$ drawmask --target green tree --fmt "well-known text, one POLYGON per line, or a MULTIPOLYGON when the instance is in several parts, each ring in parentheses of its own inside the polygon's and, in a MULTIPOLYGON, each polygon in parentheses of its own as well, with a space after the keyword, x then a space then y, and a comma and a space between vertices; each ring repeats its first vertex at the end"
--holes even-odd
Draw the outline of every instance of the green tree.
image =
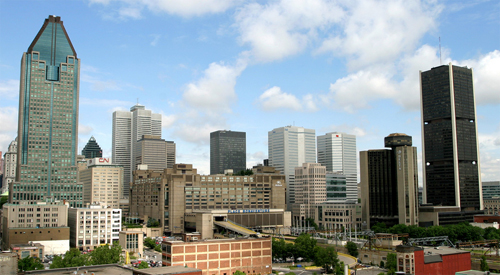
POLYGON ((121 246, 116 243, 111 246, 107 244, 103 246, 99 246, 93 250, 90 254, 90 264, 93 265, 112 264, 117 263, 121 261, 121 253, 122 249, 121 246))
POLYGON ((384 261, 380 261, 380 267, 383 268, 384 268, 384 261))
POLYGON ((74 267, 82 266, 86 265, 90 265, 88 259, 88 254, 82 254, 80 250, 77 248, 72 248, 64 254, 64 257, 59 256, 55 256, 51 265, 50 266, 51 269, 57 268, 74 267))
POLYGON ((44 268, 44 266, 39 258, 25 257, 27 258, 22 259, 18 261, 18 267, 19 271, 23 271, 38 270, 43 270, 44 268))
POLYGON ((2 208, 4 204, 8 202, 8 196, 3 196, 1 197, 0 198, 0 209, 2 208))
POLYGON ((147 223, 147 227, 159 227, 160 224, 158 220, 151 218, 149 218, 147 223))
POLYGON ((274 259, 278 259, 280 258, 285 259, 287 255, 286 248, 286 244, 284 240, 285 239, 276 238, 272 238, 272 256, 274 259))
POLYGON ((397 267, 397 255, 394 253, 388 253, 387 256, 386 268, 390 270, 388 271, 395 271, 397 267))
POLYGON ((342 261, 335 267, 335 271, 334 274, 337 275, 344 275, 344 262, 342 261))
POLYGON ((245 275, 247 274, 241 271, 237 270, 234 274, 235 275, 245 275))
POLYGON ((141 262, 138 266, 137 268, 140 269, 144 269, 149 268, 149 266, 147 262, 145 261, 141 261, 141 262))
POLYGON ((318 230, 319 228, 319 227, 315 222, 313 218, 306 218, 304 224, 305 222, 304 226, 314 227, 315 230, 318 230))
POLYGON ((387 227, 385 223, 377 222, 379 223, 377 223, 373 226, 370 228, 376 233, 386 233, 387 231, 387 227))
POLYGON ((349 254, 354 257, 357 257, 359 253, 358 254, 358 249, 357 245, 353 242, 349 241, 350 242, 347 242, 346 246, 345 246, 348 251, 349 254))
POLYGON ((156 247, 156 242, 152 238, 148 237, 146 239, 145 238, 143 243, 144 245, 145 246, 149 248, 154 249, 155 245, 156 247))
POLYGON ((295 243, 294 247, 297 254, 296 256, 301 257, 306 261, 310 261, 312 260, 314 256, 315 246, 316 246, 317 240, 313 238, 308 234, 302 233, 300 236, 295 239, 295 243))
POLYGON ((481 271, 489 271, 489 267, 487 262, 485 254, 484 256, 483 254, 481 258, 480 267, 481 271))
POLYGON ((292 257, 297 258, 298 256, 297 252, 295 248, 295 244, 289 242, 285 244, 285 257, 292 257))
POLYGON ((326 248, 318 246, 316 248, 314 260, 315 265, 318 266, 325 268, 326 273, 328 273, 332 272, 336 268, 339 263, 338 257, 334 247, 330 246, 326 248))
POLYGON ((154 249, 156 250, 154 251, 161 252, 162 252, 162 249, 160 244, 159 244, 157 245, 156 245, 154 249))

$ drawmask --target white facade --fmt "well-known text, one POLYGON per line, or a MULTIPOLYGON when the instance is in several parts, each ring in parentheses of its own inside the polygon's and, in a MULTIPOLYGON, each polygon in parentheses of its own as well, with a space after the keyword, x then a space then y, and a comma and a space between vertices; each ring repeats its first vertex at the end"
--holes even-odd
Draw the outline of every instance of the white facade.
POLYGON ((38 243, 44 246, 44 251, 45 255, 49 255, 64 254, 68 251, 70 250, 70 244, 69 240, 46 240, 44 241, 35 241, 32 243, 38 243))
POLYGON ((115 242, 119 242, 119 233, 121 230, 122 210, 120 209, 107 208, 106 204, 93 204, 86 208, 70 208, 68 212, 68 221, 70 229, 70 243, 71 247, 75 247, 84 250, 93 249, 97 246, 104 244, 112 245, 115 242))
POLYGON ((326 167, 316 163, 305 163, 300 167, 295 167, 295 183, 296 191, 295 198, 297 204, 302 204, 306 205, 307 211, 307 216, 310 217, 311 215, 310 213, 311 205, 322 203, 326 201, 326 167))
POLYGON ((3 173, 4 171, 3 185, 0 191, 0 195, 8 191, 9 189, 9 185, 15 180, 17 164, 17 136, 16 139, 9 144, 8 150, 4 155, 4 166, 3 173))
POLYGON ((346 176, 346 200, 357 200, 357 181, 358 183, 357 172, 356 145, 356 137, 357 136, 339 132, 331 132, 317 137, 317 155, 318 159, 317 162, 325 166, 328 173, 329 172, 339 173, 346 176))
POLYGON ((123 185, 123 196, 128 198, 129 192, 129 185, 132 179, 132 173, 134 165, 134 151, 137 141, 142 138, 143 135, 148 135, 161 136, 161 114, 155 114, 150 110, 146 110, 144 106, 136 103, 129 111, 115 111, 113 114, 112 147, 112 157, 115 164, 122 166, 124 170, 123 185))
POLYGON ((286 202, 288 210, 292 210, 292 204, 295 203, 295 167, 300 167, 304 163, 316 163, 316 145, 315 130, 311 129, 306 129, 302 127, 291 126, 287 126, 274 129, 268 132, 269 167, 271 166, 282 172, 286 177, 287 186, 286 193, 286 202))

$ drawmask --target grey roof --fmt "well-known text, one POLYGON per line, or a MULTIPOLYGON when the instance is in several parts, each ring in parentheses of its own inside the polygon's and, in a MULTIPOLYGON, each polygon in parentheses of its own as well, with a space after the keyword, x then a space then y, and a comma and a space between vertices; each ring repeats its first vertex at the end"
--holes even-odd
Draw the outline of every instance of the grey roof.
POLYGON ((442 262, 442 258, 441 255, 425 255, 424 258, 424 263, 427 264, 431 263, 442 262))

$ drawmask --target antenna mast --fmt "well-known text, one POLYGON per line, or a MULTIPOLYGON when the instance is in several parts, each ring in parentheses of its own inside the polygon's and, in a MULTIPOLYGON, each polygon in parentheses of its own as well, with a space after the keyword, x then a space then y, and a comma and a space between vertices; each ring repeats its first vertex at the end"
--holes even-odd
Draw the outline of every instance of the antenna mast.
POLYGON ((440 65, 442 65, 442 61, 441 50, 441 40, 439 36, 439 53, 440 61, 440 65))

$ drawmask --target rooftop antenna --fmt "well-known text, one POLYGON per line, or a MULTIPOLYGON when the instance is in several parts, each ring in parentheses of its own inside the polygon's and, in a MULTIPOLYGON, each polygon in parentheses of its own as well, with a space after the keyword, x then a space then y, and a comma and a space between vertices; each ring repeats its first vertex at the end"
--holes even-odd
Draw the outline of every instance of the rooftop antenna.
POLYGON ((440 65, 442 65, 442 61, 441 50, 441 41, 439 36, 439 53, 440 61, 440 65))
POLYGON ((137 106, 139 103, 139 98, 137 98, 137 106))

